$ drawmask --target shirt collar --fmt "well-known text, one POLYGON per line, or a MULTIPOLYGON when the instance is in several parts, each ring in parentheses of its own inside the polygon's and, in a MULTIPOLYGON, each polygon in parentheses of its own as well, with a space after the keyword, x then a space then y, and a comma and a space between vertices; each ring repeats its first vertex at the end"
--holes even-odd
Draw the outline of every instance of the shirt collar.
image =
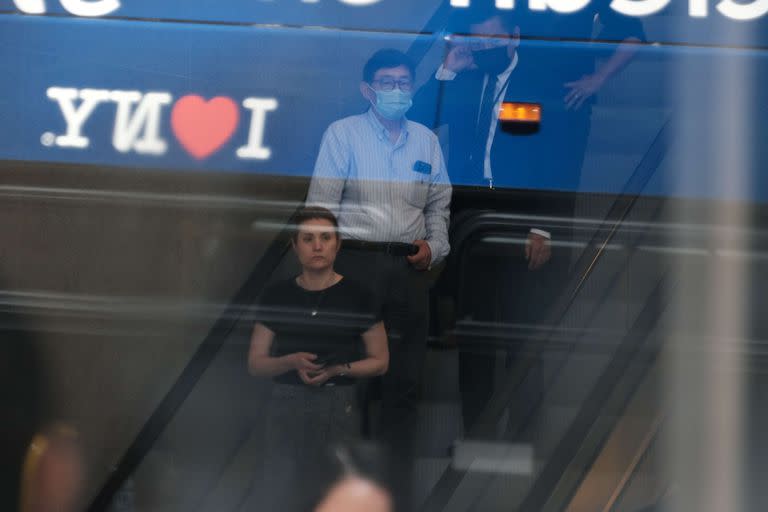
MULTIPOLYGON (((367 112, 366 115, 369 121, 372 125, 379 140, 389 140, 389 132, 379 120, 373 111, 373 107, 370 107, 367 112)), ((400 140, 405 140, 408 136, 408 123, 406 118, 404 117, 402 121, 402 124, 400 140)))
POLYGON ((502 83, 506 82, 512 72, 515 68, 518 62, 518 53, 516 50, 511 62, 508 67, 497 76, 497 80, 502 83))

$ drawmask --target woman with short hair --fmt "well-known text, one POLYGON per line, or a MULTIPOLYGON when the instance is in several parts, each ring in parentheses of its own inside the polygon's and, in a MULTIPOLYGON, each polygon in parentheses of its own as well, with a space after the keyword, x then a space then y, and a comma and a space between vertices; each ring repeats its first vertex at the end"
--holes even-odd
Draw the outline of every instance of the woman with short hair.
POLYGON ((335 272, 334 263, 341 244, 336 217, 327 208, 302 208, 294 217, 295 231, 292 237, 292 246, 301 266, 301 273, 294 278, 277 282, 266 289, 259 302, 258 320, 253 329, 247 366, 252 375, 272 378, 274 384, 268 409, 264 486, 252 496, 263 510, 290 510, 308 507, 299 491, 302 482, 310 478, 331 447, 360 437, 361 421, 355 385, 358 379, 382 375, 387 371, 389 356, 385 328, 373 295, 364 284, 349 279, 335 272))

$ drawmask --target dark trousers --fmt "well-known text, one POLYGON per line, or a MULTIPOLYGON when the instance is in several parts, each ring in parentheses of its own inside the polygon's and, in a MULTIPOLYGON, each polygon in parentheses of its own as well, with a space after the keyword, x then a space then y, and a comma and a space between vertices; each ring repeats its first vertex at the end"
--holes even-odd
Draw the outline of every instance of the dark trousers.
POLYGON ((239 507, 242 512, 254 510, 296 512, 312 510, 336 477, 333 453, 337 447, 353 445, 360 437, 359 410, 356 403, 356 390, 354 386, 325 386, 319 387, 292 385, 274 383, 267 409, 268 413, 265 435, 264 453, 260 470, 249 493, 239 507))
POLYGON ((419 399, 422 375, 426 352, 426 342, 429 324, 429 283, 426 273, 415 270, 404 257, 370 251, 343 249, 336 262, 336 269, 340 274, 359 281, 370 287, 380 304, 388 336, 390 361, 388 371, 381 379, 382 410, 381 421, 378 430, 384 438, 396 440, 401 447, 407 447, 409 440, 409 424, 414 420, 419 399))
POLYGON ((403 256, 395 256, 379 252, 343 248, 337 260, 335 269, 346 277, 357 280, 370 287, 381 306, 388 338, 390 359, 388 371, 380 380, 382 409, 379 423, 374 429, 379 439, 385 443, 388 455, 392 458, 390 476, 399 510, 407 510, 409 494, 412 461, 415 451, 414 438, 426 351, 429 322, 429 281, 426 273, 414 269, 403 256))
MULTIPOLYGON (((487 405, 497 386, 497 368, 501 366, 504 375, 509 375, 527 342, 527 334, 539 335, 545 327, 542 322, 564 282, 570 255, 569 250, 557 249, 548 264, 537 270, 529 270, 522 253, 499 255, 505 259, 498 267, 492 266, 486 271, 494 276, 496 280, 478 288, 487 288, 486 293, 490 294, 491 287, 503 286, 504 293, 492 304, 487 304, 467 296, 461 299, 471 301, 464 309, 466 314, 479 321, 514 324, 513 332, 519 335, 502 341, 507 344, 500 347, 498 341, 487 345, 473 339, 461 340, 459 347, 459 385, 462 402, 462 414, 465 433, 471 436, 472 429, 487 405)), ((528 412, 541 395, 541 369, 534 367, 529 373, 517 398, 518 402, 510 405, 514 411, 528 412)))

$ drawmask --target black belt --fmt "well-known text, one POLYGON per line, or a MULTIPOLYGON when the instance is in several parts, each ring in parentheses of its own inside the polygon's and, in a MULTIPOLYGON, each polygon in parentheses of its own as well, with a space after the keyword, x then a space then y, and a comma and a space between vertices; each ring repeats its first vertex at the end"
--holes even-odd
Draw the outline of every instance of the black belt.
POLYGON ((418 246, 413 244, 397 242, 375 242, 359 240, 347 239, 342 242, 342 247, 355 250, 369 251, 382 253, 395 256, 408 256, 418 253, 418 246))

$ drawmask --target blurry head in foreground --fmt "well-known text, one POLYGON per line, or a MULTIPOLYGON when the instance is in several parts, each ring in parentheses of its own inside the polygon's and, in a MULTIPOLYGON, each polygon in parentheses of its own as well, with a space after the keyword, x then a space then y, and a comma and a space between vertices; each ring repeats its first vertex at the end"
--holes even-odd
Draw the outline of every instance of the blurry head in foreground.
POLYGON ((12 512, 69 512, 82 508, 79 500, 84 472, 78 436, 72 428, 51 422, 49 412, 53 405, 42 358, 32 332, 22 324, 20 316, 10 311, 2 311, 0 318, 0 510, 12 512))
POLYGON ((332 486, 328 493, 317 506, 314 512, 392 512, 393 508, 391 496, 385 489, 374 482, 359 476, 351 475, 344 478, 332 486))
POLYGON ((322 477, 316 482, 319 498, 313 512, 394 512, 394 507, 391 493, 384 484, 383 471, 381 464, 382 454, 379 446, 361 443, 352 446, 336 447, 322 477))

